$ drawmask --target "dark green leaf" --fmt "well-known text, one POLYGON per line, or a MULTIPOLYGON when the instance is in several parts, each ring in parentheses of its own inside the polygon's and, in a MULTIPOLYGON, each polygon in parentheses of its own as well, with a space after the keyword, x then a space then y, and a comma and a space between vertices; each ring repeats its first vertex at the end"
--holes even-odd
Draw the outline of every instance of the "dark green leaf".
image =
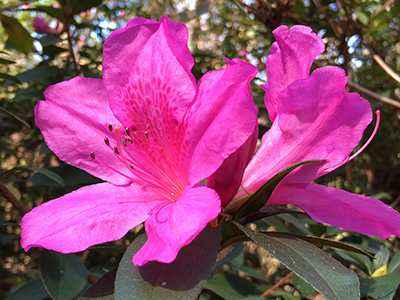
MULTIPOLYGON (((56 44, 57 43, 63 41, 58 35, 52 34, 48 34, 39 39, 40 44, 41 42, 42 47, 45 47, 56 44)), ((68 50, 63 50, 66 51, 68 50)))
POLYGON ((56 173, 48 169, 36 167, 19 167, 14 169, 25 169, 33 171, 36 173, 41 174, 52 180, 58 184, 62 186, 64 186, 65 185, 63 179, 56 173))
POLYGON ((117 267, 108 272, 96 281, 78 300, 114 300, 114 284, 117 271, 117 267))
POLYGON ((39 279, 24 285, 11 294, 5 299, 8 300, 41 300, 45 299, 49 297, 49 294, 44 285, 42 281, 42 280, 39 279))
POLYGON ((394 272, 397 271, 397 272, 400 271, 400 252, 399 250, 391 260, 388 265, 388 273, 394 272))
POLYGON ((2 112, 16 119, 23 124, 29 128, 30 128, 30 125, 25 121, 20 118, 14 114, 5 109, 1 107, 0 108, 0 112, 2 112))
MULTIPOLYGON (((231 248, 233 249, 229 249, 229 250, 225 248, 223 251, 227 252, 224 257, 216 262, 213 272, 214 272, 220 268, 223 265, 230 262, 234 259, 240 254, 242 253, 245 247, 245 244, 243 243, 238 243, 231 248)), ((220 255, 222 254, 221 252, 220 255)))
POLYGON ((250 222, 254 222, 261 219, 272 216, 286 213, 293 214, 305 214, 302 212, 288 209, 276 208, 275 208, 271 206, 266 206, 268 207, 262 207, 259 212, 254 213, 246 216, 242 218, 240 223, 244 225, 250 223, 250 222))
POLYGON ((21 73, 17 75, 17 78, 22 82, 29 82, 38 81, 54 76, 55 74, 61 72, 59 71, 61 70, 56 67, 52 66, 46 66, 39 66, 35 68, 21 73))
POLYGON ((8 36, 8 39, 16 48, 18 50, 26 55, 27 55, 31 52, 33 45, 33 39, 27 30, 19 23, 17 19, 7 16, 3 14, 0 14, 0 20, 4 28, 4 29, 8 36))
POLYGON ((375 258, 372 262, 373 268, 374 271, 387 263, 388 263, 389 258, 390 254, 388 249, 386 247, 382 246, 381 246, 380 250, 375 254, 375 258))
MULTIPOLYGON (((276 233, 280 235, 283 234, 293 236, 297 238, 301 239, 314 245, 320 247, 325 246, 340 249, 346 250, 352 252, 358 253, 369 257, 372 259, 374 258, 372 255, 365 251, 361 249, 351 245, 341 242, 323 238, 306 235, 302 235, 300 234, 281 232, 283 233, 276 233)), ((267 233, 272 235, 275 233, 273 232, 264 232, 262 233, 267 233)))
POLYGON ((300 162, 282 171, 277 174, 265 184, 246 201, 242 205, 238 210, 233 217, 233 221, 239 221, 244 217, 252 213, 257 211, 264 206, 267 202, 272 193, 275 188, 284 177, 292 171, 301 166, 309 163, 325 161, 326 160, 310 160, 308 161, 300 162))
POLYGON ((237 223, 236 224, 239 228, 254 241, 258 243, 277 258, 281 262, 326 297, 331 300, 358 300, 360 296, 359 293, 359 282, 357 276, 352 272, 319 248, 300 239, 284 234, 272 234, 255 232, 237 223))
POLYGON ((0 64, 13 64, 16 62, 6 59, 0 58, 0 64))
POLYGON ((73 13, 76 14, 77 14, 83 11, 86 11, 94 7, 100 6, 102 4, 103 0, 78 0, 80 1, 76 1, 73 6, 73 13))
POLYGON ((7 226, 18 227, 19 225, 20 224, 4 221, 5 220, 0 220, 0 226, 7 226))
POLYGON ((40 269, 43 281, 50 294, 54 299, 61 300, 69 300, 78 299, 81 294, 88 288, 87 276, 87 272, 85 267, 79 258, 74 254, 64 254, 44 249, 40 259, 40 269))
MULTIPOLYGON (((44 12, 50 16, 55 18, 62 22, 64 22, 64 18, 63 17, 61 8, 56 8, 52 6, 37 6, 27 9, 28 10, 35 11, 44 12)), ((72 21, 73 23, 71 24, 75 25, 76 23, 73 19, 72 21)))
POLYGON ((9 75, 4 73, 0 73, 0 78, 7 80, 8 80, 18 83, 23 83, 15 76, 9 75))
POLYGON ((250 238, 245 234, 231 221, 227 221, 223 223, 222 224, 221 229, 222 241, 221 239, 220 251, 226 248, 226 247, 250 240, 250 238))
POLYGON ((132 257, 144 244, 147 238, 144 233, 136 239, 127 250, 120 263, 117 273, 115 285, 115 300, 141 299, 185 300, 196 299, 207 280, 215 264, 219 245, 219 230, 216 228, 206 228, 188 245, 182 248, 178 254, 177 258, 170 264, 165 264, 157 262, 150 262, 140 268, 132 264, 132 257))
POLYGON ((379 300, 391 300, 400 282, 400 273, 396 272, 395 273, 391 273, 378 277, 374 277, 360 278, 360 288, 362 295, 366 295, 365 294, 378 299, 379 300))
POLYGON ((298 276, 295 273, 292 278, 292 283, 294 287, 304 295, 307 296, 314 292, 315 290, 313 287, 298 276))
POLYGON ((337 254, 344 259, 357 266, 358 267, 367 274, 370 275, 372 274, 372 264, 369 258, 368 258, 363 255, 358 254, 353 252, 343 251, 336 251, 337 254))

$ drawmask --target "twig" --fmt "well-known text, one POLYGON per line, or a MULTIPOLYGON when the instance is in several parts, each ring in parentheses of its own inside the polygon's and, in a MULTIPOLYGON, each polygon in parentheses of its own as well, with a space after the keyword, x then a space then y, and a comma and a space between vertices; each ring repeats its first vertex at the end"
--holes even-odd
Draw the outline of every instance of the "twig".
POLYGON ((290 279, 293 275, 295 273, 291 272, 289 274, 277 282, 276 284, 261 295, 260 294, 260 298, 264 298, 268 296, 269 295, 274 292, 274 290, 278 288, 285 283, 286 280, 290 279))
POLYGON ((382 5, 382 6, 379 11, 376 12, 370 15, 370 17, 368 19, 368 23, 370 23, 370 21, 382 12, 387 9, 387 8, 395 3, 395 0, 390 0, 388 1, 382 5))
POLYGON ((76 75, 77 77, 80 73, 79 67, 73 50, 72 44, 72 40, 70 32, 70 20, 67 20, 65 26, 66 27, 65 29, 67 33, 67 37, 70 54, 71 57, 73 62, 76 75))
POLYGON ((369 97, 374 98, 374 99, 379 101, 397 108, 400 108, 400 102, 380 95, 369 90, 354 83, 349 81, 347 84, 350 87, 358 92, 362 93, 369 97))
POLYGON ((317 8, 324 16, 328 24, 332 29, 333 30, 336 37, 337 38, 339 39, 340 35, 337 31, 335 27, 330 21, 328 17, 328 16, 325 11, 322 7, 322 6, 318 0, 313 0, 314 3, 317 8))
POLYGON ((16 198, 4 184, 0 181, 0 190, 2 193, 5 199, 9 201, 13 206, 14 208, 18 210, 18 212, 22 215, 24 215, 29 212, 27 208, 16 198))
POLYGON ((396 73, 385 63, 381 57, 376 54, 374 54, 372 55, 374 59, 385 72, 395 80, 400 83, 400 76, 396 73))

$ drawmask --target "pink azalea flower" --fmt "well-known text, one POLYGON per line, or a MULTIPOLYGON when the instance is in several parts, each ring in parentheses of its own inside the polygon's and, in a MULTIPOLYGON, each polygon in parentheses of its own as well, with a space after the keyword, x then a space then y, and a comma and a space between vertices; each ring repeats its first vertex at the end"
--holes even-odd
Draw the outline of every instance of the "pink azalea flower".
POLYGON ((32 24, 36 32, 41 33, 47 33, 60 34, 64 29, 64 28, 63 24, 58 21, 56 25, 56 27, 50 27, 46 21, 41 18, 37 17, 35 17, 32 24))
POLYGON ((179 250, 190 242, 220 213, 221 205, 218 193, 198 183, 215 172, 227 157, 238 149, 253 132, 257 121, 257 110, 253 102, 249 83, 258 71, 255 67, 238 59, 227 61, 227 68, 207 73, 197 84, 191 72, 194 62, 187 45, 187 27, 163 17, 161 23, 141 18, 134 19, 124 28, 111 34, 104 45, 102 80, 77 77, 50 87, 45 92, 46 101, 40 101, 35 110, 36 122, 42 133, 47 144, 59 158, 102 179, 106 182, 85 187, 36 207, 22 219, 22 238, 21 243, 25 250, 37 246, 65 253, 81 251, 93 245, 122 238, 129 230, 144 222, 148 238, 146 243, 133 259, 134 264, 141 266, 149 261, 170 262, 174 260, 179 250))
POLYGON ((262 87, 266 90, 265 101, 273 126, 263 137, 261 146, 253 158, 251 155, 255 147, 255 138, 249 140, 236 153, 232 155, 210 179, 207 185, 217 190, 221 196, 222 204, 229 211, 236 211, 244 201, 277 173, 299 162, 316 159, 326 159, 326 162, 317 162, 302 166, 291 173, 277 186, 267 204, 292 204, 304 210, 317 222, 329 223, 338 227, 359 232, 363 234, 374 235, 384 239, 391 235, 400 236, 400 217, 398 212, 376 199, 317 184, 309 184, 315 179, 339 167, 348 161, 351 153, 361 140, 364 130, 372 119, 372 112, 368 101, 353 93, 347 93, 345 87, 348 79, 342 69, 335 67, 325 67, 317 69, 310 75, 310 68, 315 57, 324 51, 324 43, 310 28, 302 26, 293 26, 290 30, 284 25, 273 31, 277 41, 273 44, 267 63, 267 75, 268 83, 262 87), (227 174, 233 174, 230 178, 227 174))

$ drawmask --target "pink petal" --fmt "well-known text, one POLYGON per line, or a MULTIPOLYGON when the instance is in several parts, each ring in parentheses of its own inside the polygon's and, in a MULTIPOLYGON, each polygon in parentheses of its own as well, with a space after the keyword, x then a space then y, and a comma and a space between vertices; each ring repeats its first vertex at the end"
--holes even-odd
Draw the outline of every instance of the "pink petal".
POLYGON ((82 251, 93 245, 120 239, 130 230, 147 219, 151 213, 152 209, 165 201, 159 200, 158 194, 138 186, 120 187, 107 183, 99 183, 91 186, 87 186, 59 198, 40 205, 24 216, 21 222, 22 231, 21 236, 21 245, 26 251, 33 247, 40 247, 64 253, 77 252, 82 251))
POLYGON ((290 28, 286 26, 281 26, 273 31, 276 41, 271 48, 271 53, 268 57, 266 66, 268 82, 261 87, 266 90, 265 103, 272 123, 277 116, 278 98, 279 94, 288 86, 297 79, 303 79, 309 77, 310 68, 315 58, 325 50, 325 46, 322 40, 314 33, 310 27, 297 25, 290 28))
POLYGON ((341 228, 354 231, 368 235, 375 235, 383 239, 393 235, 400 236, 400 216, 398 212, 387 205, 376 199, 362 195, 357 195, 341 190, 316 184, 311 184, 306 187, 300 186, 293 184, 289 186, 280 184, 273 193, 268 204, 292 204, 304 210, 315 222, 328 223, 341 228))
POLYGON ((227 68, 205 74, 199 83, 199 90, 197 99, 187 115, 188 125, 186 140, 190 142, 187 147, 185 164, 190 164, 188 184, 193 185, 214 173, 227 158, 245 143, 253 132, 257 122, 257 112, 250 89, 250 82, 257 73, 257 69, 253 66, 238 59, 227 61, 227 68))
POLYGON ((145 224, 146 231, 148 238, 146 244, 133 256, 133 264, 141 266, 150 261, 157 261, 165 263, 169 263, 173 261, 182 247, 189 244, 205 227, 208 223, 217 217, 221 210, 219 197, 215 191, 203 186, 199 185, 192 188, 188 188, 177 202, 170 202, 160 206, 155 210, 152 216, 148 218, 145 224))
POLYGON ((94 152, 97 158, 121 172, 129 172, 127 168, 116 156, 112 149, 105 144, 104 139, 107 135, 111 143, 115 146, 115 135, 109 132, 108 124, 119 124, 110 109, 108 104, 106 92, 101 80, 77 77, 70 80, 53 85, 45 90, 46 101, 39 101, 35 109, 36 123, 41 131, 48 146, 59 158, 67 163, 84 170, 101 179, 117 184, 128 184, 131 180, 104 166, 89 156, 90 152, 94 152))
POLYGON ((228 157, 218 169, 218 170, 207 179, 207 186, 215 190, 220 196, 222 207, 225 207, 234 197, 240 187, 244 171, 247 165, 253 156, 257 144, 258 136, 258 124, 254 131, 254 132, 242 146, 235 152, 228 157))
POLYGON ((127 127, 143 132, 147 130, 146 126, 150 123, 153 129, 162 130, 164 122, 171 123, 171 122, 180 123, 196 93, 195 86, 196 82, 194 77, 190 71, 194 64, 194 60, 187 46, 188 33, 185 25, 180 23, 173 23, 168 17, 162 17, 162 23, 140 19, 135 19, 129 23, 126 28, 114 32, 106 41, 104 51, 104 84, 107 90, 110 101, 110 105, 117 118, 127 127))
POLYGON ((346 77, 343 70, 335 67, 326 67, 315 70, 309 78, 295 81, 279 96, 278 116, 272 127, 264 136, 261 146, 245 171, 243 182, 248 191, 255 192, 269 179, 274 175, 292 165, 306 160, 317 159, 326 159, 330 161, 324 164, 319 163, 301 167, 294 172, 299 177, 303 178, 302 182, 307 183, 319 176, 323 171, 339 165, 346 160, 351 152, 361 140, 364 130, 371 121, 372 113, 368 101, 362 98, 357 94, 350 94, 345 92, 346 77))

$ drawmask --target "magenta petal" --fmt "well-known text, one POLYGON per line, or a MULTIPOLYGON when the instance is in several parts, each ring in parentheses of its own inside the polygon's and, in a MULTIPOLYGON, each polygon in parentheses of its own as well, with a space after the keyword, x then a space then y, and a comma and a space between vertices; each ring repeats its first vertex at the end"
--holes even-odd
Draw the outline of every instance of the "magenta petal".
POLYGON ((108 124, 119 124, 109 108, 106 91, 101 80, 77 77, 70 80, 53 85, 45 90, 46 101, 39 101, 35 109, 36 123, 43 135, 47 145, 59 158, 67 163, 84 170, 101 179, 117 184, 127 184, 131 180, 95 161, 88 155, 93 151, 97 158, 121 172, 127 172, 128 168, 118 159, 112 149, 104 143, 104 139, 107 135, 111 143, 115 146, 115 135, 109 132, 108 124))
POLYGON ((187 147, 186 160, 185 164, 190 164, 188 184, 192 186, 215 172, 223 162, 227 158, 247 141, 257 124, 257 112, 250 89, 250 82, 257 73, 257 69, 253 66, 238 59, 227 61, 227 67, 221 70, 209 72, 203 76, 199 83, 199 92, 197 100, 188 113, 188 131, 187 139, 189 143, 187 147))
POLYGON ((182 247, 189 244, 205 227, 208 223, 217 217, 221 210, 218 194, 213 190, 203 186, 199 185, 192 188, 186 189, 180 199, 176 202, 171 202, 161 205, 155 209, 151 217, 149 217, 145 223, 146 232, 148 237, 147 241, 143 247, 133 256, 133 264, 140 266, 144 265, 147 261, 157 261, 165 263, 169 263, 173 261, 182 247))
POLYGON ((249 191, 254 192, 260 188, 266 181, 279 172, 295 164, 306 160, 317 159, 328 159, 327 163, 301 167, 297 170, 298 176, 303 178, 302 182, 307 183, 319 176, 325 170, 329 170, 343 163, 362 138, 363 132, 372 119, 372 112, 368 101, 362 98, 357 94, 350 94, 345 92, 346 77, 343 70, 333 67, 325 67, 316 70, 309 78, 295 81, 285 91, 280 94, 278 108, 279 114, 271 129, 264 135, 261 147, 249 164, 245 172, 243 184, 249 191))
POLYGON ((253 156, 257 144, 258 136, 258 124, 254 131, 254 132, 242 146, 235 152, 228 157, 218 169, 218 170, 207 179, 207 186, 215 190, 220 196, 222 207, 225 207, 234 197, 240 187, 244 171, 247 165, 253 156))
POLYGON ((120 239, 130 230, 147 219, 152 209, 166 201, 160 201, 158 194, 138 186, 121 187, 106 183, 102 183, 85 187, 56 199, 45 203, 35 208, 23 217, 21 224, 22 229, 21 236, 21 245, 26 251, 33 247, 40 247, 64 253, 83 251, 92 245, 120 239))
POLYGON ((315 58, 325 50, 325 46, 322 40, 314 33, 310 27, 297 25, 290 28, 286 26, 281 26, 273 31, 276 41, 271 48, 271 53, 268 57, 266 66, 267 72, 268 83, 262 86, 266 91, 265 102, 271 121, 275 120, 277 114, 278 98, 279 94, 288 86, 297 79, 303 79, 309 77, 310 68, 315 58))
POLYGON ((112 34, 106 41, 104 53, 104 84, 107 90, 110 101, 110 106, 117 117, 125 126, 143 133, 147 130, 147 124, 159 132, 171 123, 180 124, 196 92, 195 86, 196 82, 194 77, 190 71, 194 64, 194 60, 187 46, 188 33, 186 26, 180 23, 174 23, 165 16, 160 24, 147 21, 143 24, 138 21, 129 23, 127 27, 112 34))
POLYGON ((289 186, 285 185, 279 185, 270 198, 269 204, 292 204, 304 210, 315 222, 328 223, 341 228, 354 231, 368 235, 374 235, 384 239, 392 235, 400 236, 400 216, 398 212, 387 205, 376 199, 362 195, 353 194, 342 190, 315 184, 311 184, 305 187, 293 185, 289 186))

